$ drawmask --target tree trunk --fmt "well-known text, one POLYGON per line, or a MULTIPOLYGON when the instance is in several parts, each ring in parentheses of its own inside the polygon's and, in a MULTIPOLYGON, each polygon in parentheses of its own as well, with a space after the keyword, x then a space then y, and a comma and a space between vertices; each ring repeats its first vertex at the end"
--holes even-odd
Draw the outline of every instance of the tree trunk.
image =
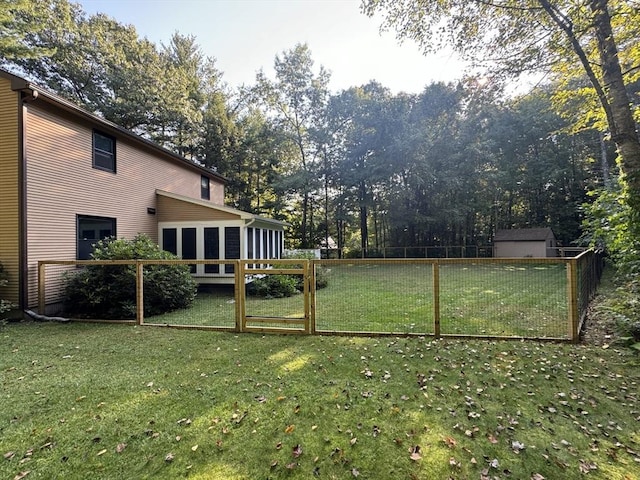
POLYGON ((634 119, 619 60, 617 47, 613 36, 610 14, 607 7, 608 0, 591 0, 590 7, 594 14, 594 23, 605 90, 611 113, 612 124, 609 125, 613 140, 617 146, 619 156, 618 161, 623 181, 626 185, 629 205, 635 213, 640 213, 640 142, 634 119))
POLYGON ((359 190, 360 212, 360 221, 361 243, 361 257, 366 258, 368 254, 368 222, 367 224, 368 211, 366 203, 366 185, 364 181, 360 183, 359 190))

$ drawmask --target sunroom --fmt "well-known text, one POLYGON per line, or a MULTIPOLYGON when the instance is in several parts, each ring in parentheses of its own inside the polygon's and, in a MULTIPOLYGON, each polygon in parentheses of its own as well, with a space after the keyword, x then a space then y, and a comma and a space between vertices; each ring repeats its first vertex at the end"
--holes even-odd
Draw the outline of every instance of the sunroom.
MULTIPOLYGON (((174 254, 183 259, 231 260, 240 259, 280 259, 284 248, 284 233, 285 223, 221 205, 217 205, 164 191, 157 190, 158 241, 161 248, 174 254)), ((234 280, 234 265, 202 264, 191 265, 193 275, 199 284, 232 284, 234 280)))

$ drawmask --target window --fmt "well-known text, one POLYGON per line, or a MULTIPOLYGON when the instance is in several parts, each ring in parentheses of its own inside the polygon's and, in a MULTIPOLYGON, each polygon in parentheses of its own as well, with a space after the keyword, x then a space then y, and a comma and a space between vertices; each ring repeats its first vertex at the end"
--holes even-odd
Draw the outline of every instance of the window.
POLYGON ((94 131, 93 136, 93 167, 99 169, 116 173, 116 161, 115 138, 99 132, 94 131))
MULTIPOLYGON (((225 227, 225 259, 240 259, 240 227, 225 227)), ((225 264, 225 273, 234 273, 234 264, 225 264)))
MULTIPOLYGON (((204 227, 204 247, 205 259, 219 259, 219 227, 204 227)), ((220 266, 216 264, 212 265, 205 265, 204 268, 205 273, 219 273, 220 266)))
POLYGON ((205 200, 210 200, 210 179, 207 177, 203 175, 202 177, 201 175, 201 198, 205 200))
POLYGON ((162 231, 163 249, 177 256, 177 228, 164 228, 162 231))
POLYGON ((94 244, 98 241, 111 236, 116 236, 116 219, 112 218, 77 215, 77 254, 76 256, 78 260, 89 260, 94 249, 94 244))
MULTIPOLYGON (((182 259, 197 259, 196 233, 196 228, 182 228, 182 259)), ((196 273, 197 268, 197 264, 190 264, 191 273, 196 273)))

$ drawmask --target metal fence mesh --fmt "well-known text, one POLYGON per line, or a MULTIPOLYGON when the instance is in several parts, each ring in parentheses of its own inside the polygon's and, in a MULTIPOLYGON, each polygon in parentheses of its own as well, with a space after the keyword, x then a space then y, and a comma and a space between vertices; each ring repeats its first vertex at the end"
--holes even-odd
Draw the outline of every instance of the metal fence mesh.
POLYGON ((391 333, 414 333, 433 334, 433 298, 432 265, 428 263, 408 262, 389 263, 389 262, 361 260, 357 262, 349 263, 333 261, 319 262, 316 268, 326 270, 328 285, 316 291, 316 327, 317 331, 391 333))
MULTIPOLYGON (((246 261, 214 261, 192 260, 188 262, 206 264, 197 271, 217 271, 215 276, 196 278, 200 285, 193 307, 155 316, 138 315, 138 324, 209 328, 239 331, 297 331, 327 333, 449 335, 565 339, 576 340, 603 268, 602 256, 588 252, 574 259, 380 259, 336 260, 260 260, 260 264, 250 264, 246 261), (255 287, 272 276, 296 286, 292 296, 259 293, 255 287), (315 278, 317 289, 311 288, 315 278)), ((39 265, 39 310, 48 314, 53 303, 61 305, 62 271, 78 272, 78 266, 88 262, 50 261, 39 265)), ((163 263, 163 261, 117 261, 143 273, 147 263, 163 263)), ((174 259, 171 263, 189 263, 174 259)), ((137 298, 145 296, 142 290, 137 298)))
POLYGON ((470 335, 566 338, 569 332, 567 324, 567 278, 565 265, 560 263, 484 263, 445 264, 440 265, 440 321, 442 334, 470 335))

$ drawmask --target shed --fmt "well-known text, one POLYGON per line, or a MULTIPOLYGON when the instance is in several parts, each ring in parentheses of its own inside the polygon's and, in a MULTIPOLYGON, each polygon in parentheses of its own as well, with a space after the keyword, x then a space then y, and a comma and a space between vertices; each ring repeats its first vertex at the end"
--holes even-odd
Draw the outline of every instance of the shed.
POLYGON ((497 230, 494 239, 494 257, 553 257, 557 256, 557 241, 551 227, 541 228, 515 229, 497 230))

